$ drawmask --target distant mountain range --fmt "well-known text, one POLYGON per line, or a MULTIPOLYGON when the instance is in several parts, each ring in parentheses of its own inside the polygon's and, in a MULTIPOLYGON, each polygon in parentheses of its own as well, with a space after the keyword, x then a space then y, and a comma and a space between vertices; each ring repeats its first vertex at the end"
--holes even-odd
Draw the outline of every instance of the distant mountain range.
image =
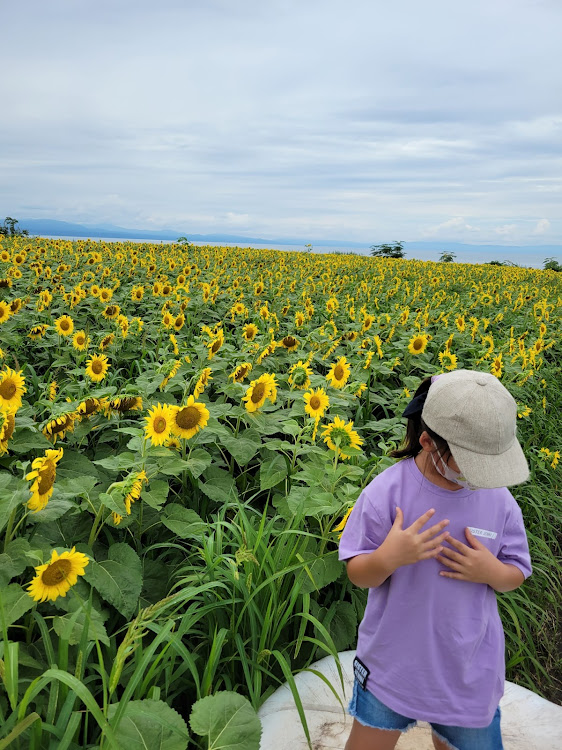
MULTIPOLYGON (((246 245, 254 244, 276 246, 281 245, 304 246, 309 242, 315 247, 349 248, 368 251, 371 245, 378 242, 363 243, 355 241, 316 239, 298 237, 268 238, 222 233, 194 234, 182 230, 133 229, 107 224, 86 225, 51 219, 21 219, 18 223, 19 228, 28 230, 31 235, 61 237, 104 238, 155 241, 175 241, 181 236, 186 236, 189 241, 196 243, 222 243, 246 245)), ((426 241, 404 242, 404 251, 413 250, 439 252, 445 250, 462 253, 472 250, 482 253, 494 253, 503 259, 507 255, 538 255, 542 257, 562 255, 562 245, 542 244, 522 246, 504 245, 470 245, 462 243, 439 240, 426 241)))

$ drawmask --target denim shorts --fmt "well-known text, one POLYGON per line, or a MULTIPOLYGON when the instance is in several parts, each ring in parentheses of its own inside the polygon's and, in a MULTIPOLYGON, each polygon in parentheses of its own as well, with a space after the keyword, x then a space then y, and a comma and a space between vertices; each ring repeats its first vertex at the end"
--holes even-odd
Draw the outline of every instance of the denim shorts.
MULTIPOLYGON (((352 697, 348 709, 349 714, 356 719, 362 725, 379 729, 407 731, 417 723, 416 719, 409 718, 395 712, 383 704, 369 691, 360 687, 359 683, 355 680, 352 697)), ((492 721, 488 727, 482 728, 468 728, 442 725, 434 722, 429 722, 434 733, 450 747, 456 750, 503 750, 500 726, 501 713, 498 705, 492 721)))

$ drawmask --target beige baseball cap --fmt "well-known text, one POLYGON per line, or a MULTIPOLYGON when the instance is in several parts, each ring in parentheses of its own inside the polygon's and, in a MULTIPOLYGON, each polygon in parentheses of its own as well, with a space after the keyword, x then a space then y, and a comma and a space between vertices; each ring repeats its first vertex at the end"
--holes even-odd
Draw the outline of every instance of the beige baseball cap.
POLYGON ((447 441, 454 459, 467 481, 479 488, 495 488, 515 485, 525 482, 529 475, 528 464, 516 436, 517 406, 513 397, 493 374, 462 369, 452 371, 439 376, 430 386, 422 413, 422 419, 429 428, 447 441))

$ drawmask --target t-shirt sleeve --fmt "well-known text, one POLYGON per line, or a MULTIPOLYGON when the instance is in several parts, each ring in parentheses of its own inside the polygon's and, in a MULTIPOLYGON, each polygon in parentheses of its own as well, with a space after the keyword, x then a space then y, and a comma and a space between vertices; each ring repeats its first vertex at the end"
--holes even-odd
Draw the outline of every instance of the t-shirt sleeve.
POLYGON ((378 548, 386 537, 387 531, 365 489, 358 499, 348 519, 340 540, 339 551, 339 560, 347 560, 359 554, 367 554, 378 548))
POLYGON ((519 568, 522 572, 525 578, 530 577, 532 570, 528 542, 525 530, 521 509, 513 497, 507 515, 499 551, 497 556, 500 561, 504 563, 513 565, 519 568))

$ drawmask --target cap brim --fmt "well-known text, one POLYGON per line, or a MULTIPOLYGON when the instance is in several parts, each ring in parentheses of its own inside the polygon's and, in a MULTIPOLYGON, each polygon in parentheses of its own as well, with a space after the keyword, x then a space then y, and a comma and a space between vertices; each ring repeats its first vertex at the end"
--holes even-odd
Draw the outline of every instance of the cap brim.
POLYGON ((529 478, 529 470, 526 458, 518 441, 514 440, 512 446, 504 453, 493 455, 476 453, 455 445, 449 442, 449 447, 454 458, 466 480, 478 488, 493 488, 506 487, 521 484, 529 478))

